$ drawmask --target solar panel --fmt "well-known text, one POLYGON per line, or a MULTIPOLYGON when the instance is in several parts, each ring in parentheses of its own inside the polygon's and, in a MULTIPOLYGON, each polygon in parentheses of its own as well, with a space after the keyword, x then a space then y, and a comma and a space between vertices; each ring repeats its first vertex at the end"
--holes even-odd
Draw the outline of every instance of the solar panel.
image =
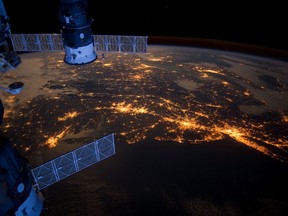
MULTIPOLYGON (((117 35, 119 36, 111 35, 93 35, 94 43, 94 48, 96 52, 118 52, 141 53, 147 53, 147 42, 148 36, 127 36, 117 35)), ((61 34, 9 34, 13 45, 14 51, 64 51, 64 48, 61 34)))
POLYGON ((90 166, 115 154, 114 133, 109 135, 85 145, 65 154, 58 157, 39 166, 32 169, 31 171, 35 182, 38 189, 41 190, 53 184, 86 168, 90 166))

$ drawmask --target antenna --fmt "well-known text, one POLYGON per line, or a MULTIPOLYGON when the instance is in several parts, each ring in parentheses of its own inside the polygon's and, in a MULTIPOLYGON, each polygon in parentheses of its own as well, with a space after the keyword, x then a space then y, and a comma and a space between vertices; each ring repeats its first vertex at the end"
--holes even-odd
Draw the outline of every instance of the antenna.
POLYGON ((9 88, 6 88, 2 86, 0 86, 0 90, 1 89, 11 94, 17 94, 21 92, 23 88, 24 84, 25 83, 19 82, 13 82, 15 83, 11 83, 8 87, 9 88))

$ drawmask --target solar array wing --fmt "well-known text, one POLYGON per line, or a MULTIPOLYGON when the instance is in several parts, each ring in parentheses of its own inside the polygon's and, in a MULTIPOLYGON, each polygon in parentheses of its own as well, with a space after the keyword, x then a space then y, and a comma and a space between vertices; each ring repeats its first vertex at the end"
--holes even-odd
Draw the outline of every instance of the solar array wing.
MULTIPOLYGON (((93 35, 94 43, 94 48, 96 52, 117 52, 140 53, 147 53, 147 42, 148 36, 126 36, 118 35, 120 36, 110 35, 93 35)), ((23 52, 30 51, 64 51, 64 48, 61 34, 9 34, 13 45, 14 51, 19 51, 23 52)))
POLYGON ((38 189, 41 190, 61 180, 90 166, 115 154, 114 133, 109 135, 85 145, 65 154, 32 169, 31 171, 35 182, 38 189))

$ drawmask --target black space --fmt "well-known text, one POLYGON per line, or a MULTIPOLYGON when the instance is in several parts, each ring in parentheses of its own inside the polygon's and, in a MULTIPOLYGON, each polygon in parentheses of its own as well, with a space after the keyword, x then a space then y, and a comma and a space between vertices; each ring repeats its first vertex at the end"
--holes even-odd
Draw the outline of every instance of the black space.
MULTIPOLYGON (((101 1, 89 0, 89 7, 90 17, 94 19, 92 26, 94 34, 105 35, 132 35, 159 36, 169 36, 199 38, 223 40, 257 45, 288 51, 288 44, 286 40, 288 33, 285 32, 287 17, 286 8, 283 3, 265 2, 257 3, 233 1, 228 3, 200 1, 155 1, 147 0, 142 2, 127 0, 129 1, 101 1)), ((12 33, 60 33, 61 26, 58 21, 58 0, 31 0, 27 1, 3 0, 10 20, 12 33)))

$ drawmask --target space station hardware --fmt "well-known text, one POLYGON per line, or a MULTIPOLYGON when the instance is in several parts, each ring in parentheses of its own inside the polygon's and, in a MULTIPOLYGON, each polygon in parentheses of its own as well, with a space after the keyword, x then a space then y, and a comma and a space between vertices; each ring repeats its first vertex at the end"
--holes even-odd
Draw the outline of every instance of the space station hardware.
POLYGON ((21 62, 21 60, 17 53, 14 51, 12 43, 10 37, 10 33, 9 17, 8 17, 2 0, 0 0, 0 72, 4 73, 12 69, 16 68, 21 62))
MULTIPOLYGON (((2 134, 0 134, 0 215, 11 215, 22 216, 26 215, 37 216, 42 212, 43 206, 43 197, 41 192, 37 191, 36 187, 33 186, 33 178, 30 169, 29 165, 26 160, 22 157, 20 155, 12 145, 9 139, 2 134)), ((0 123, 2 123, 3 116, 4 112, 4 108, 1 99, 0 102, 0 123)))
MULTIPOLYGON (((94 47, 95 52, 114 52, 137 53, 147 53, 147 44, 148 36, 137 36, 103 35, 93 35, 94 47)), ((12 41, 13 45, 15 51, 24 52, 28 52, 33 51, 37 52, 42 52, 49 51, 47 52, 58 51, 64 51, 62 38, 61 34, 11 34, 10 37, 12 41)))
MULTIPOLYGON (((11 69, 15 69, 22 61, 16 52, 21 51, 65 51, 64 62, 77 65, 90 63, 96 60, 98 51, 105 52, 126 52, 141 53, 147 51, 147 37, 137 36, 125 36, 93 35, 91 29, 91 20, 88 16, 87 11, 87 0, 59 0, 59 14, 62 27, 62 34, 11 34, 10 29, 9 20, 2 0, 0 0, 0 72, 6 72, 11 69)), ((24 159, 13 146, 8 138, 2 135, 0 130, 0 215, 33 216, 40 216, 44 207, 44 198, 41 191, 49 186, 102 160, 115 154, 114 133, 72 151, 32 169, 27 160, 24 159)), ((12 94, 18 94, 23 89, 23 82, 16 82, 9 85, 8 88, 0 86, 1 89, 12 94)), ((0 99, 0 125, 2 121, 4 109, 0 99)))
POLYGON ((44 198, 41 191, 51 185, 86 168, 115 154, 114 134, 111 134, 74 150, 32 169, 31 170, 29 165, 12 146, 9 140, 3 136, 0 136, 0 215, 5 215, 28 216, 40 216, 44 207, 44 198))
MULTIPOLYGON (((32 169, 27 159, 21 156, 19 152, 13 146, 9 138, 0 132, 0 215, 6 216, 10 215, 21 216, 39 216, 42 214, 44 207, 44 197, 42 193, 42 190, 55 183, 82 170, 115 154, 114 134, 111 134, 94 141, 47 162, 32 169)), ((0 125, 1 125, 4 113, 4 107, 0 98, 0 125)))
POLYGON ((91 28, 91 24, 92 20, 88 16, 87 11, 88 5, 87 0, 60 0, 59 7, 59 16, 60 22, 62 26, 62 34, 63 42, 65 53, 64 61, 69 64, 84 64, 92 62, 97 59, 97 55, 94 49, 94 44, 92 32, 91 28))
POLYGON ((33 178, 29 170, 29 166, 26 162, 18 153, 12 146, 8 138, 1 136, 0 139, 0 215, 11 215, 22 216, 26 215, 37 216, 42 212, 44 199, 42 193, 36 190, 36 189, 33 185, 33 178))
POLYGON ((88 5, 87 0, 59 0, 59 19, 62 27, 61 34, 11 34, 7 15, 2 0, 0 0, 0 71, 3 72, 16 68, 22 61, 16 52, 43 51, 65 51, 64 62, 69 64, 78 65, 91 63, 97 59, 97 52, 116 52, 139 53, 147 53, 147 36, 106 35, 92 35, 91 25, 92 19, 90 19, 87 10, 88 5))
POLYGON ((18 94, 22 91, 24 84, 23 82, 13 82, 15 83, 11 83, 8 87, 8 88, 1 86, 0 85, 0 89, 5 91, 11 94, 18 94))
POLYGON ((59 181, 88 167, 109 157, 115 154, 114 133, 97 140, 78 148, 63 155, 41 165, 32 169, 31 171, 33 175, 38 190, 41 190, 59 181))

